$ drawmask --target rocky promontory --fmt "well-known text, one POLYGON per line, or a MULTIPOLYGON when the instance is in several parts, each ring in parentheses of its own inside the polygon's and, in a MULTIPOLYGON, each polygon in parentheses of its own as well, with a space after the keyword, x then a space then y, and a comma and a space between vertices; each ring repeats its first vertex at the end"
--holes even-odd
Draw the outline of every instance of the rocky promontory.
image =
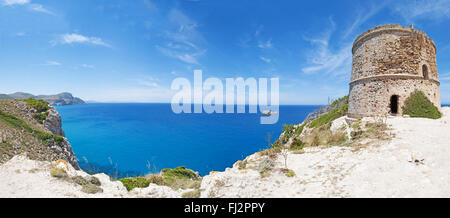
POLYGON ((58 106, 69 105, 81 104, 85 104, 85 103, 82 99, 75 97, 70 93, 66 92, 54 95, 38 95, 36 96, 28 93, 20 92, 15 92, 17 93, 7 94, 0 94, 0 99, 15 99, 22 100, 30 98, 32 98, 45 101, 52 105, 58 106))
POLYGON ((80 169, 70 144, 66 138, 64 132, 61 127, 61 118, 57 111, 46 102, 41 100, 28 99, 26 100, 0 100, 0 163, 4 163, 16 155, 23 154, 27 157, 33 160, 52 161, 61 159, 66 161, 72 165, 75 169, 80 169))

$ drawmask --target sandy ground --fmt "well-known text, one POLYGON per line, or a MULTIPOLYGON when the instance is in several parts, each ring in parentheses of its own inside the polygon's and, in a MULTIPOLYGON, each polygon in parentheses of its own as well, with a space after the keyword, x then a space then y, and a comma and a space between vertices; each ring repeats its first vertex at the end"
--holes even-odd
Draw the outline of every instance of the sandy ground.
MULTIPOLYGON (((284 168, 284 158, 280 156, 276 161, 275 169, 269 176, 262 178, 259 172, 249 168, 240 171, 237 166, 230 168, 223 172, 216 172, 204 177, 202 184, 202 197, 450 197, 450 108, 443 108, 444 117, 438 120, 414 118, 391 117, 386 122, 391 125, 395 138, 388 142, 382 142, 356 151, 351 147, 306 148, 303 154, 289 154, 287 160, 287 166, 295 172, 295 177, 288 177, 276 168, 284 168)), ((146 188, 127 192, 121 183, 111 181, 108 176, 101 174, 94 175, 101 180, 103 192, 94 195, 81 192, 81 186, 70 182, 52 177, 49 173, 53 163, 28 160, 22 156, 16 156, 8 162, 0 166, 0 197, 180 197, 183 191, 174 191, 168 187, 158 186, 153 184, 146 188)), ((258 163, 262 157, 256 154, 248 157, 249 163, 258 163)), ((68 170, 71 176, 77 175, 86 176, 85 172, 72 169, 68 170)))

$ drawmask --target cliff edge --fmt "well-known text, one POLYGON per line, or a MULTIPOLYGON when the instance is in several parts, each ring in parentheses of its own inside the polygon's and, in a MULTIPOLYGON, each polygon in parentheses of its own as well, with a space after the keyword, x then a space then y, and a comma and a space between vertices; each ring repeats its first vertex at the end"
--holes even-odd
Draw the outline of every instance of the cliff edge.
POLYGON ((16 155, 20 154, 24 154, 29 158, 33 160, 52 161, 61 159, 70 163, 76 169, 80 169, 70 144, 65 137, 64 132, 61 127, 61 118, 55 108, 49 106, 47 102, 33 99, 25 100, 0 100, 0 164, 6 162, 16 155))

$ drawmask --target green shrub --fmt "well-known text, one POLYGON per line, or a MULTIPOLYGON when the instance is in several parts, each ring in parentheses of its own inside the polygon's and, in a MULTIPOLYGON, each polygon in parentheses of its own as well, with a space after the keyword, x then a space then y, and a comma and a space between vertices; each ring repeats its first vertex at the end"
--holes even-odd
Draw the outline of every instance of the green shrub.
POLYGON ((135 188, 143 188, 148 187, 151 182, 152 181, 143 177, 130 177, 126 178, 122 178, 118 180, 125 186, 128 191, 130 191, 135 188))
POLYGON ((38 113, 44 112, 48 110, 49 108, 49 103, 43 100, 37 100, 33 98, 29 98, 25 100, 24 100, 29 106, 37 110, 38 113))
POLYGON ((301 150, 305 147, 305 143, 299 139, 298 138, 294 138, 294 139, 289 149, 292 150, 301 150))
POLYGON ((89 194, 95 194, 101 192, 103 192, 103 189, 91 183, 89 183, 84 185, 83 184, 81 191, 89 194))
POLYGON ((50 175, 57 178, 67 178, 68 176, 66 171, 62 168, 52 168, 50 172, 50 175))
POLYGON ((84 185, 89 184, 89 181, 83 177, 81 176, 76 176, 71 178, 73 182, 79 185, 84 185))
POLYGON ((166 168, 162 170, 162 172, 163 176, 167 178, 169 177, 189 179, 193 179, 198 178, 198 176, 193 170, 187 169, 183 166, 182 166, 172 169, 166 168))
POLYGON ((403 114, 409 115, 411 117, 421 117, 428 118, 437 119, 441 118, 442 114, 440 113, 438 109, 426 96, 423 92, 416 89, 415 91, 411 93, 409 97, 406 99, 405 104, 402 108, 403 110, 403 114))
POLYGON ((296 175, 294 171, 292 170, 290 170, 284 174, 288 177, 294 177, 296 175))
POLYGON ((49 143, 53 142, 59 145, 63 143, 64 142, 64 138, 61 136, 55 135, 50 133, 39 131, 34 131, 34 135, 40 140, 44 142, 45 144, 49 144, 49 143))
POLYGON ((294 134, 296 136, 300 136, 303 131, 304 128, 306 124, 303 124, 301 125, 295 129, 294 134))

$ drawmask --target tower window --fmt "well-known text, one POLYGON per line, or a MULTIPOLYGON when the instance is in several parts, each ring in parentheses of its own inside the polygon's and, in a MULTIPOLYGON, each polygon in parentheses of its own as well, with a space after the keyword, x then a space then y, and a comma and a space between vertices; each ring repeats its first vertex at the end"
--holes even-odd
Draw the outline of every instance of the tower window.
POLYGON ((428 69, 426 65, 423 65, 422 67, 422 71, 424 79, 429 79, 429 76, 428 69))

